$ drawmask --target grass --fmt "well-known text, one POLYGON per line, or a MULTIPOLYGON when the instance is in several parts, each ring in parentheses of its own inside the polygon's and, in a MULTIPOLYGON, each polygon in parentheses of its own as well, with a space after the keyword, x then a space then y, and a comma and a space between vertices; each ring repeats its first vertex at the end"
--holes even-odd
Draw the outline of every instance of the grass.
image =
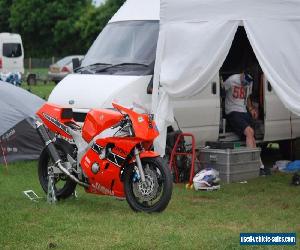
POLYGON ((36 85, 29 86, 25 83, 22 84, 22 87, 27 90, 28 90, 32 93, 46 100, 47 100, 51 92, 56 85, 52 82, 50 82, 46 84, 42 83, 39 83, 36 85))
POLYGON ((30 70, 28 69, 25 70, 25 75, 27 75, 29 73, 34 73, 41 77, 47 77, 48 72, 48 68, 34 68, 30 70))
MULTIPOLYGON (((239 242, 239 232, 296 232, 299 238, 300 229, 299 196, 300 188, 289 185, 291 179, 289 175, 278 174, 265 178, 261 177, 250 181, 246 184, 237 184, 222 185, 221 190, 213 192, 198 192, 185 189, 183 185, 174 186, 173 197, 167 209, 161 214, 134 213, 129 207, 126 201, 119 201, 110 197, 103 197, 87 194, 81 188, 77 188, 80 198, 61 201, 55 205, 50 205, 46 203, 44 194, 38 182, 36 164, 38 163, 34 162, 21 162, 9 165, 7 174, 4 167, 0 164, 0 249, 46 249, 50 248, 61 249, 222 249, 252 249, 256 247, 240 247, 239 242), (32 189, 43 198, 37 203, 29 201, 21 191, 32 189)), ((28 86, 24 83, 22 87, 46 99, 55 85, 40 82, 35 86, 28 86)), ((257 249, 295 249, 298 247, 278 247, 270 246, 257 249)), ((273 163, 279 156, 270 155, 270 158, 273 163)), ((271 147, 278 149, 276 145, 271 147)))
MULTIPOLYGON (((51 82, 44 83, 42 80, 38 80, 37 84, 35 85, 27 85, 26 81, 23 81, 22 86, 23 88, 44 99, 47 100, 51 92, 55 86, 55 83, 51 81, 51 82)), ((31 73, 34 73, 38 75, 38 77, 45 79, 46 79, 48 71, 48 69, 46 68, 36 68, 31 70, 31 73)), ((25 72, 25 74, 26 76, 28 72, 29 73, 27 69, 25 72)))
MULTIPOLYGON (((291 177, 287 175, 279 174, 267 177, 261 177, 250 181, 246 184, 234 184, 222 185, 221 190, 212 192, 203 192, 185 189, 183 185, 176 185, 169 205, 163 213, 155 214, 135 213, 129 207, 126 201, 120 201, 110 197, 104 197, 84 193, 83 188, 77 188, 79 195, 78 199, 70 199, 62 201, 55 205, 50 205, 43 199, 36 203, 30 201, 21 192, 32 188, 39 196, 46 197, 38 184, 36 162, 21 162, 8 166, 8 174, 0 164, 0 249, 45 249, 49 248, 66 249, 226 249, 250 249, 239 245, 239 232, 296 232, 299 236, 300 230, 300 215, 299 211, 300 201, 299 196, 300 188, 289 185, 291 177)), ((297 249, 294 247, 278 247, 270 246, 259 249, 297 249)))

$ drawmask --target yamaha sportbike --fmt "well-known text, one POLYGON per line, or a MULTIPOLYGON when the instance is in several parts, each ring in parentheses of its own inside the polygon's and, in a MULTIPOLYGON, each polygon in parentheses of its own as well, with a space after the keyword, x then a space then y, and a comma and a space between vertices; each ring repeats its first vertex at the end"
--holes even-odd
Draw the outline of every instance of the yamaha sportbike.
POLYGON ((67 198, 73 194, 77 184, 83 186, 86 192, 96 194, 113 196, 126 199, 132 209, 136 211, 159 212, 166 208, 171 198, 172 190, 172 177, 169 169, 159 154, 153 151, 153 141, 159 134, 152 114, 138 113, 132 109, 113 103, 114 109, 91 109, 87 114, 83 125, 74 122, 72 109, 46 103, 36 112, 39 118, 36 122, 38 132, 46 145, 40 156, 38 168, 39 181, 45 193, 49 191, 48 183, 50 176, 57 199, 67 198))

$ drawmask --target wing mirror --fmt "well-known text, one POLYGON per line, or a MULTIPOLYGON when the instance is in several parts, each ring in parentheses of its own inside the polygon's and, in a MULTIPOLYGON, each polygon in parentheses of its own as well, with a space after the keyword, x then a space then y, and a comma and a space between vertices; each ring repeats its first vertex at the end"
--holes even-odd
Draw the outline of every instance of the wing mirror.
POLYGON ((73 71, 74 71, 78 68, 79 68, 81 63, 80 62, 79 58, 74 58, 72 59, 73 71))
POLYGON ((152 94, 153 90, 153 77, 152 77, 147 87, 147 94, 152 94))

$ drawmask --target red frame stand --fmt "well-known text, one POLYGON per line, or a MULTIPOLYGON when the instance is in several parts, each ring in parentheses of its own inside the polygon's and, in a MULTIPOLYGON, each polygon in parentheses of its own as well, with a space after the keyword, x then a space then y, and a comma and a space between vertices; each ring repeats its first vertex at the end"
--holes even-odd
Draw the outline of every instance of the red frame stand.
POLYGON ((179 181, 179 179, 178 168, 176 162, 176 156, 179 155, 184 155, 188 156, 191 155, 192 157, 192 161, 190 173, 189 183, 190 187, 193 183, 194 171, 194 167, 196 155, 195 142, 195 138, 193 134, 191 133, 180 133, 177 137, 175 144, 172 150, 170 159, 169 164, 169 166, 170 170, 174 169, 176 183, 180 182, 179 181), (179 143, 181 139, 183 139, 186 137, 190 137, 192 141, 192 147, 190 152, 178 152, 177 149, 179 143))

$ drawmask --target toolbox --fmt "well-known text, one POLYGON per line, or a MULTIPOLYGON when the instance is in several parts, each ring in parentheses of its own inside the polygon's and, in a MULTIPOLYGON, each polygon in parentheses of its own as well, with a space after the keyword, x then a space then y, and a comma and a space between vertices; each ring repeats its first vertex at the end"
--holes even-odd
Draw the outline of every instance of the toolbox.
POLYGON ((206 148, 200 149, 198 157, 200 162, 201 169, 211 167, 219 171, 220 178, 223 183, 237 182, 242 181, 248 180, 259 176, 259 172, 261 163, 260 158, 260 148, 256 148, 238 147, 240 148, 228 149, 216 149, 206 148))

